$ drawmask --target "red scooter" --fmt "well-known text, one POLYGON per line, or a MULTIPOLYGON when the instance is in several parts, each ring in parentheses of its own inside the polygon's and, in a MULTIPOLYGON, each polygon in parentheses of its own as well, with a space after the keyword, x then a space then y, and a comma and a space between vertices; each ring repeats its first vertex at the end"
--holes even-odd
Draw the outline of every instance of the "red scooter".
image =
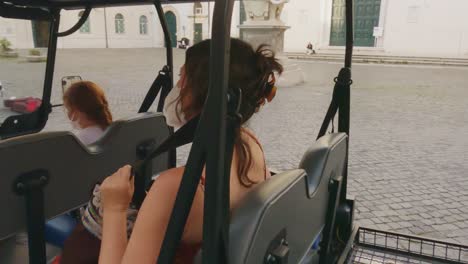
POLYGON ((35 111, 41 106, 42 102, 42 100, 38 98, 30 97, 24 97, 26 98, 5 99, 4 102, 4 106, 11 109, 12 111, 20 113, 31 113, 35 111))

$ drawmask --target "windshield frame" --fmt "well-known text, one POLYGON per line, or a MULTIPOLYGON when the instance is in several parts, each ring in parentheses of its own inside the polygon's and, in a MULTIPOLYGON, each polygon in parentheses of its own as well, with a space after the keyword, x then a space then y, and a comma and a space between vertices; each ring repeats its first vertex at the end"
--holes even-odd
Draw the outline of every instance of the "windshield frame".
POLYGON ((48 120, 48 116, 52 109, 50 102, 53 77, 55 65, 55 59, 56 53, 59 23, 60 17, 58 11, 40 8, 20 7, 6 4, 2 2, 0 4, 0 16, 6 18, 29 20, 49 21, 49 34, 47 58, 43 85, 42 100, 41 106, 35 111, 31 113, 14 115, 10 116, 4 120, 0 127, 0 139, 4 139, 38 132, 44 128, 48 120))

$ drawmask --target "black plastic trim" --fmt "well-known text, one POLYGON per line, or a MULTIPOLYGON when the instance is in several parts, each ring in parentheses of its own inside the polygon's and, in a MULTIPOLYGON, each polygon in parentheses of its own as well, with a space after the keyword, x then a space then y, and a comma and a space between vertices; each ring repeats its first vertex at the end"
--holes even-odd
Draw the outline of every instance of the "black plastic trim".
POLYGON ((74 26, 67 30, 66 31, 57 33, 58 38, 59 37, 63 37, 68 36, 74 33, 81 28, 88 18, 90 14, 92 9, 91 7, 87 7, 83 13, 83 14, 74 26))

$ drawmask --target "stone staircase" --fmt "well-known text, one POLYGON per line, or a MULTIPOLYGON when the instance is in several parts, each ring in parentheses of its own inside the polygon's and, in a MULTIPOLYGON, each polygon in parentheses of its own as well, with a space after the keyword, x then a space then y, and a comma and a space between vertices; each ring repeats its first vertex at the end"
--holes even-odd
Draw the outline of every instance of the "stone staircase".
MULTIPOLYGON (((414 65, 432 65, 455 66, 468 67, 468 58, 455 58, 433 57, 400 56, 396 56, 372 54, 353 54, 353 63, 364 63, 387 64, 414 65)), ((322 53, 320 52, 312 55, 308 55, 304 53, 298 53, 291 52, 284 55, 291 59, 314 61, 344 62, 344 54, 336 53, 322 53)))

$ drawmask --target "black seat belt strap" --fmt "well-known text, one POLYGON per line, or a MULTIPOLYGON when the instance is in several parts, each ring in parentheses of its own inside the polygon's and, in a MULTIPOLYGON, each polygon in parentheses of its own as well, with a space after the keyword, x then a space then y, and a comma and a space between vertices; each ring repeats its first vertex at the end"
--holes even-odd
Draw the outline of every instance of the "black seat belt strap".
POLYGON ((147 112, 155 100, 157 96, 161 90, 161 94, 158 107, 158 112, 162 112, 165 97, 166 97, 170 90, 171 79, 170 74, 169 68, 166 66, 164 66, 153 83, 148 91, 138 112, 139 113, 147 112))
POLYGON ((333 92, 332 100, 328 109, 325 117, 320 129, 317 139, 325 135, 330 123, 335 116, 341 105, 343 105, 345 99, 344 97, 348 92, 352 83, 351 76, 351 69, 346 67, 341 69, 338 75, 334 80, 335 84, 333 92))
POLYGON ((163 112, 164 105, 165 99, 169 93, 172 87, 171 86, 170 78, 165 78, 164 80, 161 88, 159 100, 157 108, 157 112, 163 112))
MULTIPOLYGON (((191 150, 187 164, 187 168, 184 173, 170 219, 157 263, 172 263, 184 229, 193 201, 194 196, 206 161, 206 146, 194 145, 191 150)), ((226 124, 226 164, 225 169, 229 170, 232 159, 232 152, 235 139, 235 130, 240 127, 242 118, 238 114, 241 96, 239 88, 238 94, 234 94, 230 93, 228 98, 228 114, 226 124)), ((224 250, 223 254, 226 255, 227 251, 229 220, 229 201, 225 200, 228 206, 218 213, 225 215, 221 231, 216 227, 210 228, 206 228, 206 221, 209 217, 205 211, 204 218, 204 237, 206 237, 206 232, 215 232, 224 239, 224 250)), ((206 178, 205 197, 209 196, 208 192, 217 191, 211 190, 208 186, 210 180, 206 178)), ((196 136, 200 137, 210 137, 206 130, 196 136)), ((223 191, 229 191, 229 180, 224 187, 223 191)), ((227 194, 226 199, 230 199, 227 194)), ((205 198, 205 210, 206 210, 206 202, 205 198)), ((202 138, 196 138, 196 141, 202 138)))
MULTIPOLYGON (((204 213, 203 234, 203 238, 212 237, 216 237, 214 241, 219 241, 220 245, 214 248, 208 244, 203 244, 202 257, 205 264, 208 257, 203 256, 205 252, 212 250, 217 250, 219 258, 225 261, 220 263, 227 263, 228 258, 230 213, 230 206, 229 195, 222 195, 219 198, 219 193, 226 194, 230 194, 230 180, 223 181, 222 190, 212 188, 209 184, 213 184, 214 180, 207 175, 205 190, 204 213), (222 220, 217 224, 211 222, 215 217, 222 220), (216 199, 205 199, 208 197, 216 197, 216 199), (215 210, 220 203, 219 210, 215 210), (221 200, 221 203, 214 201, 221 200), (218 194, 217 197, 214 193, 218 194)), ((230 175, 231 168, 236 137, 236 132, 241 128, 242 116, 240 112, 242 93, 241 89, 234 89, 228 91, 228 98, 226 127, 224 175, 230 175)), ((214 175, 214 177, 220 177, 220 175, 214 175)))
POLYGON ((135 176, 135 184, 134 182, 135 189, 132 204, 138 208, 140 207, 146 195, 147 181, 153 175, 147 175, 148 173, 145 169, 145 165, 152 160, 158 156, 171 150, 192 142, 199 122, 200 117, 198 116, 189 121, 183 126, 178 130, 176 131, 165 140, 144 159, 137 162, 132 166, 133 173, 135 176))

